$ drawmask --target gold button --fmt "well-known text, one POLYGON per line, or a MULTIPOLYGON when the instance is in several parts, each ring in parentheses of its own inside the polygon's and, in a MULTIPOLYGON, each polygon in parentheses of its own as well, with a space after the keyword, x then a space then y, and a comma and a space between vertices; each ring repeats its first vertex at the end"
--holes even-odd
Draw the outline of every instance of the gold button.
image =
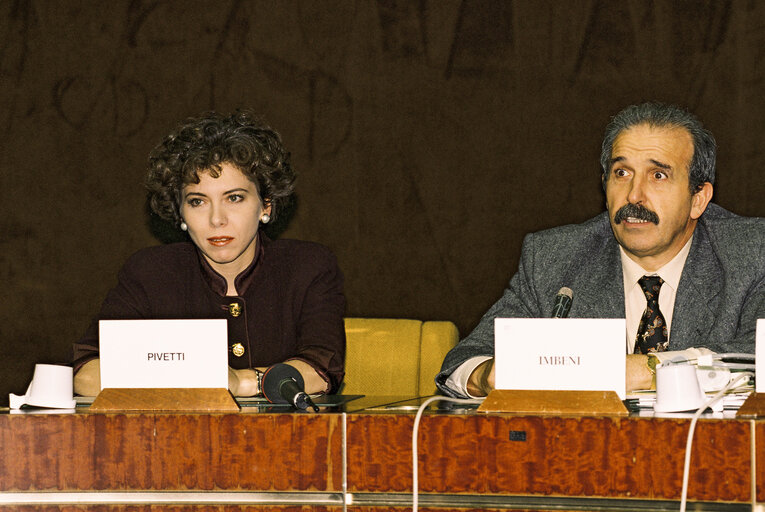
POLYGON ((231 346, 232 352, 234 356, 239 357, 243 356, 245 352, 245 349, 242 343, 235 343, 235 344, 231 346))
POLYGON ((234 302, 234 303, 229 304, 229 310, 230 314, 234 317, 239 317, 242 311, 241 305, 238 303, 234 302))

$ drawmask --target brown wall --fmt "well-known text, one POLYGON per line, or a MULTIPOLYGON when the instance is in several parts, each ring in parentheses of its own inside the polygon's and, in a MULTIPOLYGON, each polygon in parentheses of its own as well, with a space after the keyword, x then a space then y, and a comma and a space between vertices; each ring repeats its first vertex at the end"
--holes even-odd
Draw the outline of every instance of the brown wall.
POLYGON ((546 1, 290 1, 276 2, 4 0, 0 4, 0 279, 3 291, 0 309, 0 403, 9 391, 23 392, 35 362, 67 362, 71 343, 82 333, 126 257, 140 247, 158 243, 150 230, 141 184, 147 152, 181 119, 210 109, 228 111, 242 105, 257 110, 281 133, 300 173, 298 211, 283 236, 319 241, 334 249, 347 278, 348 315, 454 320, 464 336, 498 295, 515 269, 523 234, 546 227, 583 220, 603 209, 597 162, 602 131, 610 116, 629 103, 652 100, 680 103, 694 110, 719 139, 717 203, 742 214, 765 216, 762 139, 765 126, 765 3, 741 1, 678 2, 546 1))

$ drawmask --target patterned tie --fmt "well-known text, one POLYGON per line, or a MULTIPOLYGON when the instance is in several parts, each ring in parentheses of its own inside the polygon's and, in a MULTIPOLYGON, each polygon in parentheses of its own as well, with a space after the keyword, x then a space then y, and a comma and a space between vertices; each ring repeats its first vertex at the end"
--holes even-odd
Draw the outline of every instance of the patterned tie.
POLYGON ((659 309, 659 294, 661 287, 664 282, 659 276, 644 276, 638 280, 647 300, 647 305, 641 320, 634 349, 635 354, 666 351, 668 346, 668 333, 665 320, 659 309))

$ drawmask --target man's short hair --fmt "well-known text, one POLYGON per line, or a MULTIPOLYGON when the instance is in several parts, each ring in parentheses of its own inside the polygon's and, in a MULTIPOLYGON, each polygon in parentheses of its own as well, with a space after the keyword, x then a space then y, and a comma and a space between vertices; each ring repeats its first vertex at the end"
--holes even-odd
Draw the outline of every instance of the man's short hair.
POLYGON ((713 135, 703 127, 700 121, 691 113, 677 106, 658 103, 645 103, 638 105, 630 105, 614 116, 606 128, 601 153, 601 163, 604 188, 609 177, 613 143, 620 133, 634 126, 646 124, 652 127, 669 128, 676 127, 686 129, 692 137, 694 149, 689 169, 689 182, 691 193, 696 193, 706 181, 714 185, 716 158, 716 143, 713 135))

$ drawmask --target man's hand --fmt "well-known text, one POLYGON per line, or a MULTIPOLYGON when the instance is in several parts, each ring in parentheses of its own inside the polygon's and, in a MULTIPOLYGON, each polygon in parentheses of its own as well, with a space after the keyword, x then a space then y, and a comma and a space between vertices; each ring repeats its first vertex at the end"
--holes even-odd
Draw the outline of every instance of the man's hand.
POLYGON ((492 358, 480 364, 471 374, 467 383, 467 388, 468 392, 471 396, 478 397, 487 396, 491 390, 495 389, 495 370, 494 359, 492 358))
POLYGON ((626 356, 626 388, 627 392, 644 389, 651 389, 654 384, 653 375, 648 367, 648 356, 641 354, 630 354, 626 356))

